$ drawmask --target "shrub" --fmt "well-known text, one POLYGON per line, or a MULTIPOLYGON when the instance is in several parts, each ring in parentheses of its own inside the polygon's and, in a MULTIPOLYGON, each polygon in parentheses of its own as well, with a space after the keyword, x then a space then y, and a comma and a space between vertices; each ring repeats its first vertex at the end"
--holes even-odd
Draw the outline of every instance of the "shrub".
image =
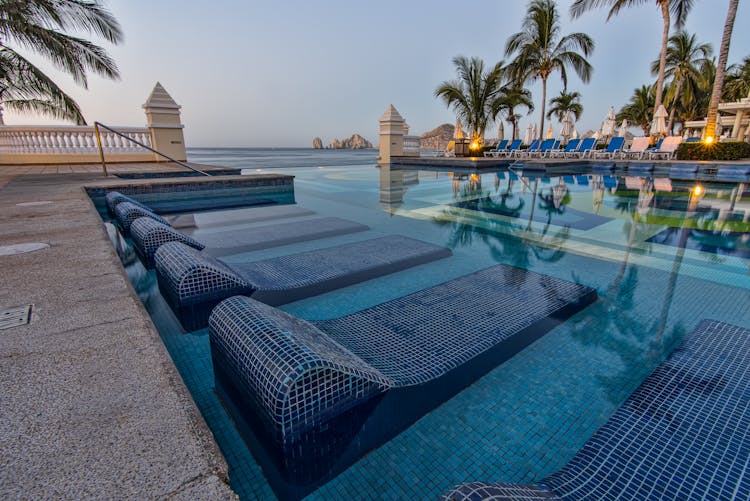
POLYGON ((746 158, 750 158, 750 143, 738 141, 728 141, 709 144, 699 143, 681 143, 676 152, 676 158, 679 160, 737 160, 746 158))

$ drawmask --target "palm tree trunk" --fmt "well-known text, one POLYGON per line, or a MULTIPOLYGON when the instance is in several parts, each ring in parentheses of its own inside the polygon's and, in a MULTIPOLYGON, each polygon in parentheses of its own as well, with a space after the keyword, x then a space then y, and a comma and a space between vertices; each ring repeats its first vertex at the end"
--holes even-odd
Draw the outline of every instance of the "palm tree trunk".
POLYGON ((655 100, 654 115, 662 103, 662 98, 664 83, 664 75, 666 63, 666 57, 670 27, 670 23, 669 0, 659 0, 663 19, 663 33, 659 67, 655 100))
POLYGON ((680 93, 684 82, 684 78, 679 78, 675 90, 675 94, 672 105, 670 113, 668 122, 667 129, 672 134, 675 113, 680 93))
POLYGON ((547 81, 547 77, 542 77, 542 96, 541 117, 539 135, 539 141, 541 142, 544 138, 545 131, 544 126, 546 102, 547 89, 546 86, 547 81))
POLYGON ((704 131, 704 138, 714 138, 718 116, 718 107, 723 88, 723 84, 731 38, 739 0, 730 0, 722 41, 710 103, 709 103, 706 127, 704 131))

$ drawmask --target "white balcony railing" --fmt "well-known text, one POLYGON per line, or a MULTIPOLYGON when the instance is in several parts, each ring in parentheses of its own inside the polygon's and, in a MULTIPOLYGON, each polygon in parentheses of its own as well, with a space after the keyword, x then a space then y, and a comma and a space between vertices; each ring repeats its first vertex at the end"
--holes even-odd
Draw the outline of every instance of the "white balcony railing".
POLYGON ((405 156, 419 156, 420 152, 420 136, 404 136, 403 143, 403 151, 405 156))
MULTIPOLYGON (((98 148, 95 135, 94 128, 89 126, 0 126, 0 153, 11 154, 34 154, 76 155, 98 153, 98 148)), ((130 154, 149 154, 147 150, 130 141, 100 128, 100 136, 105 153, 130 154)), ((150 129, 134 127, 116 128, 121 133, 151 147, 150 129)))

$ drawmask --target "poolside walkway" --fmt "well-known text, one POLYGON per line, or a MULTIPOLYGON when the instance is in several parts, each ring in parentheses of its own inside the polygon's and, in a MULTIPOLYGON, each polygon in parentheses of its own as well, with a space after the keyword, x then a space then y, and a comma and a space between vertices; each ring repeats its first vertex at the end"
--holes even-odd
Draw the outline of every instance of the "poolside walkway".
POLYGON ((23 243, 44 243, 50 247, 26 254, 0 255, 0 309, 34 304, 30 324, 0 330, 0 499, 79 498, 135 498, 236 499, 227 482, 227 466, 211 434, 170 359, 159 336, 128 281, 100 219, 82 186, 102 179, 100 168, 78 173, 72 166, 19 167, 17 172, 0 168, 0 247, 23 243), (58 175, 70 168, 69 175, 58 175))
MULTIPOLYGON (((103 172, 102 164, 60 164, 38 165, 0 165, 0 188, 3 184, 1 180, 5 177, 20 175, 53 174, 90 174, 94 176, 101 176, 103 172)), ((110 175, 126 174, 165 173, 172 173, 179 174, 187 172, 186 168, 171 162, 144 162, 142 163, 107 163, 107 168, 110 175)), ((186 163, 192 167, 209 173, 218 171, 237 170, 191 162, 186 163)))

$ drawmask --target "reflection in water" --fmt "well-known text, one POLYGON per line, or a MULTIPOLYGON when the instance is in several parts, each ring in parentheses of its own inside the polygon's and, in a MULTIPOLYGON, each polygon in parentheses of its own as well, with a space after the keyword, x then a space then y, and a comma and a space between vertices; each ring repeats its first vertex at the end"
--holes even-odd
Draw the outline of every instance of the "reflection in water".
POLYGON ((392 214, 402 206, 405 193, 408 191, 407 185, 417 184, 419 182, 418 171, 412 170, 399 170, 390 168, 390 166, 385 165, 380 167, 379 175, 380 203, 386 211, 392 214))

